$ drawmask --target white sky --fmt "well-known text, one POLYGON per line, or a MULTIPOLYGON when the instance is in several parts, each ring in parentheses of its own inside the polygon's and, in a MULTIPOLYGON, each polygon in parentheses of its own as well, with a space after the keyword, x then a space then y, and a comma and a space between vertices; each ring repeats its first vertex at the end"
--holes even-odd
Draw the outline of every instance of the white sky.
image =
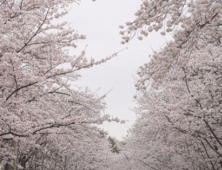
POLYGON ((124 124, 110 123, 106 123, 103 125, 104 129, 108 131, 111 136, 121 139, 127 134, 127 129, 131 127, 137 116, 130 110, 134 108, 133 97, 136 93, 135 86, 134 88, 136 72, 140 66, 149 61, 149 55, 152 54, 152 49, 159 50, 167 40, 163 37, 156 33, 149 35, 147 39, 140 41, 135 38, 128 44, 124 45, 120 43, 121 40, 119 25, 124 25, 125 22, 134 20, 134 13, 139 9, 141 1, 139 0, 97 0, 95 3, 90 0, 85 0, 78 5, 74 4, 65 20, 77 29, 79 33, 86 35, 86 40, 78 43, 78 49, 83 50, 87 44, 88 46, 86 52, 87 56, 92 57, 96 59, 100 59, 110 55, 127 47, 129 49, 120 53, 117 57, 106 63, 92 68, 81 71, 82 78, 80 79, 79 84, 84 87, 88 86, 91 91, 95 91, 99 88, 101 89, 96 93, 100 95, 106 94, 109 90, 113 88, 106 98, 107 108, 106 112, 115 117, 119 117, 120 119, 129 120, 124 124))

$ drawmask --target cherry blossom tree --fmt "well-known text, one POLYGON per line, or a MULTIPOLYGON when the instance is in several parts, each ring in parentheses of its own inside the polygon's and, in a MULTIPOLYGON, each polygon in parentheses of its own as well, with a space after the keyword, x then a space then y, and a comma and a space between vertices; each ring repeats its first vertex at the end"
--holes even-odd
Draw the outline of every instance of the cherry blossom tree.
POLYGON ((78 55, 69 54, 70 49, 76 48, 76 42, 85 38, 85 36, 80 34, 72 28, 65 22, 58 21, 68 12, 67 7, 72 3, 76 3, 79 1, 71 0, 6 0, 0 0, 0 21, 1 25, 0 32, 0 113, 0 162, 8 169, 12 168, 17 169, 58 169, 99 169, 105 165, 106 156, 102 157, 99 155, 106 152, 109 146, 105 132, 96 126, 104 121, 118 121, 118 119, 110 119, 108 115, 104 114, 105 104, 103 100, 105 96, 99 97, 92 93, 87 89, 82 89, 74 85, 79 76, 78 71, 82 69, 91 67, 102 63, 116 56, 116 54, 99 61, 92 59, 88 60, 84 51, 78 55), (63 65, 69 65, 67 68, 63 65))
POLYGON ((135 98, 138 104, 138 111, 141 115, 132 130, 125 149, 131 167, 136 166, 132 169, 199 169, 203 170, 212 169, 221 169, 222 137, 221 130, 221 63, 222 11, 222 2, 213 0, 178 1, 174 0, 165 1, 163 0, 143 0, 140 8, 136 13, 136 19, 131 22, 127 22, 125 26, 120 26, 123 40, 123 44, 128 42, 137 34, 140 41, 152 31, 159 31, 163 36, 169 33, 173 35, 173 40, 167 43, 165 47, 151 56, 150 62, 141 66, 138 72, 139 79, 136 85, 138 92, 135 98))

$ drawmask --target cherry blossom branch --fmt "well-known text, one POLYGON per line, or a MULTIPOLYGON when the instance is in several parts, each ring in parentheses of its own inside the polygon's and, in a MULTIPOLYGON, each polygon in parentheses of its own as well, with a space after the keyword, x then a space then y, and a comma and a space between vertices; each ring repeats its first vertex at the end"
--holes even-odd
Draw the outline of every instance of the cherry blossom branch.
MULTIPOLYGON (((76 124, 76 122, 70 122, 72 123, 64 124, 54 124, 49 126, 43 127, 39 129, 38 129, 31 133, 34 135, 38 132, 39 132, 43 130, 54 128, 59 128, 60 127, 72 125, 76 124)), ((80 122, 83 123, 88 123, 86 122, 80 122)))
POLYGON ((211 167, 212 165, 212 170, 216 170, 212 161, 210 160, 211 158, 209 154, 203 141, 200 142, 203 147, 205 152, 207 156, 210 161, 211 167))
POLYGON ((4 4, 7 0, 4 0, 0 5, 0 7, 4 4))
POLYGON ((134 159, 137 160, 145 165, 150 168, 154 170, 158 170, 158 169, 151 166, 142 160, 140 159, 134 159))
POLYGON ((28 137, 28 135, 18 134, 14 132, 13 132, 10 130, 9 132, 1 133, 0 136, 11 135, 19 137, 28 137))
POLYGON ((47 19, 48 14, 50 10, 50 9, 49 7, 46 13, 45 17, 40 25, 37 29, 35 33, 34 32, 33 36, 31 36, 29 40, 18 50, 16 52, 18 53, 22 51, 32 40, 39 32, 39 31, 42 27, 46 21, 47 19))
POLYGON ((20 87, 16 89, 7 97, 6 96, 6 100, 7 102, 9 98, 14 94, 22 89, 23 89, 30 86, 37 84, 39 82, 32 82, 34 83, 30 83, 26 85, 20 87))
POLYGON ((186 72, 184 67, 182 67, 182 69, 184 73, 185 77, 185 81, 188 92, 190 93, 190 91, 187 78, 186 72))
POLYGON ((216 140, 221 147, 222 147, 222 143, 217 136, 214 131, 206 120, 206 119, 203 120, 204 122, 207 126, 209 130, 216 140))
POLYGON ((216 150, 206 138, 203 138, 204 140, 208 145, 216 154, 222 158, 222 154, 216 150))

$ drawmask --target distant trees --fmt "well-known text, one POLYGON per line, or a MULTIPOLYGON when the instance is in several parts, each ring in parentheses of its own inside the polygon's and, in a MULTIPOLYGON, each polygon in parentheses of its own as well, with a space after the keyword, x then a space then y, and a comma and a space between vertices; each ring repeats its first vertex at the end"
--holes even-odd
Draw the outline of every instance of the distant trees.
POLYGON ((118 140, 114 138, 109 136, 108 139, 109 142, 111 146, 111 151, 114 153, 118 153, 116 154, 120 153, 120 149, 117 147, 119 146, 117 146, 119 141, 118 140))
POLYGON ((121 166, 123 170, 131 168, 140 170, 145 169, 168 170, 177 169, 186 170, 217 170, 222 169, 222 135, 221 131, 222 119, 222 104, 221 100, 222 94, 221 64, 222 60, 222 1, 209 0, 181 1, 170 0, 168 1, 159 0, 155 1, 149 0, 144 0, 140 8, 136 13, 136 19, 132 22, 126 22, 127 27, 121 26, 123 38, 123 43, 127 43, 136 33, 140 40, 154 30, 159 31, 163 35, 169 32, 173 33, 174 40, 170 42, 162 49, 152 55, 150 62, 141 66, 138 72, 139 79, 136 85, 139 94, 135 98, 138 105, 137 112, 142 114, 132 129, 125 148, 122 152, 126 155, 127 159, 123 159, 128 167, 121 166))
POLYGON ((106 61, 115 56, 115 55, 96 62, 92 58, 89 62, 83 51, 80 55, 75 55, 69 54, 69 49, 76 47, 76 41, 86 38, 70 28, 66 22, 61 23, 56 20, 62 17, 68 12, 66 8, 70 3, 77 2, 74 0, 2 0, 0 3, 0 71, 0 164, 4 165, 6 169, 19 169, 36 170, 40 169, 51 170, 61 169, 65 170, 74 169, 99 169, 104 168, 109 148, 105 132, 96 126, 106 120, 110 121, 109 117, 103 113, 105 106, 103 99, 105 96, 99 97, 92 93, 87 89, 82 89, 78 87, 71 87, 79 77, 78 71, 84 68, 88 68, 106 61), (70 64, 66 69, 63 64, 70 64))

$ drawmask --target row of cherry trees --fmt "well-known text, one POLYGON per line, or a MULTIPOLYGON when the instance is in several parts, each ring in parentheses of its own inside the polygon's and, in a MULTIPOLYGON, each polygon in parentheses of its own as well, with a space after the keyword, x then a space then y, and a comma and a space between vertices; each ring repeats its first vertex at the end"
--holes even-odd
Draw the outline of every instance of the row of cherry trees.
POLYGON ((104 112, 105 106, 104 97, 98 97, 87 89, 83 89, 73 86, 79 77, 78 71, 105 62, 117 54, 97 62, 92 59, 88 61, 84 51, 78 55, 69 54, 69 50, 76 47, 76 42, 85 38, 67 25, 68 24, 55 21, 66 15, 68 4, 77 2, 74 0, 0 0, 0 7, 0 145, 0 164, 4 166, 5 170, 17 169, 36 170, 42 169, 51 170, 93 169, 146 170, 217 170, 222 169, 222 135, 221 131, 222 121, 221 110, 222 98, 222 49, 221 44, 222 38, 222 0, 143 0, 140 8, 136 13, 136 19, 132 22, 127 22, 125 26, 120 26, 124 45, 135 35, 141 40, 153 31, 159 31, 163 35, 171 33, 174 39, 158 52, 153 53, 150 62, 141 67, 138 73, 139 79, 136 85, 138 93, 135 97, 138 104, 136 111, 140 116, 131 131, 125 145, 117 148, 120 153, 114 155, 110 152, 109 145, 106 135, 97 125, 105 121, 113 121, 104 112), (64 68, 64 63, 70 65, 64 68))
POLYGON ((139 69, 138 74, 139 78, 136 86, 138 93, 135 97, 138 104, 136 111, 140 116, 131 130, 126 146, 122 148, 122 154, 115 160, 119 162, 113 169, 129 170, 127 169, 138 170, 217 170, 222 169, 222 60, 222 0, 143 0, 141 7, 136 13, 136 19, 132 22, 127 22, 125 26, 120 26, 123 40, 122 43, 126 43, 136 34, 140 40, 153 31, 159 31, 163 35, 172 32, 173 38, 164 48, 153 54, 150 61, 139 69))
POLYGON ((97 125, 105 121, 114 121, 104 114, 105 104, 103 100, 105 96, 99 97, 92 93, 87 89, 82 89, 74 85, 79 76, 78 71, 81 69, 88 68, 106 61, 115 56, 116 54, 104 59, 100 61, 88 60, 84 52, 78 55, 69 54, 69 50, 76 47, 76 42, 85 38, 84 36, 79 34, 64 22, 61 23, 59 19, 67 13, 67 7, 72 3, 77 3, 77 0, 1 0, 0 3, 0 98, 0 165, 4 166, 4 170, 16 170, 20 169, 29 170, 37 170, 42 169, 46 170, 97 169, 106 169, 110 155, 109 150, 109 144, 104 131, 100 129, 97 125), (64 64, 70 65, 64 68, 64 64))

